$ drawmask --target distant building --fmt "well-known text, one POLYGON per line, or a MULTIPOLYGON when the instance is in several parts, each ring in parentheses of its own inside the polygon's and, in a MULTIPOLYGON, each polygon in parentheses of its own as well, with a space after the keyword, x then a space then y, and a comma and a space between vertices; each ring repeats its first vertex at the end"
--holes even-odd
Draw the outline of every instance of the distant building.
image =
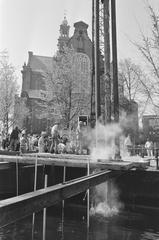
POLYGON ((143 130, 145 141, 148 138, 154 142, 159 142, 159 115, 145 115, 144 117, 143 115, 142 122, 143 126, 143 130))
MULTIPOLYGON (((48 87, 46 81, 44 77, 44 73, 51 73, 53 70, 53 64, 55 60, 54 57, 40 56, 36 55, 35 56, 33 52, 29 51, 29 56, 27 64, 24 63, 22 71, 22 86, 21 97, 25 98, 27 99, 26 103, 30 110, 30 114, 25 121, 25 125, 29 132, 39 132, 42 130, 46 129, 47 119, 44 117, 41 118, 38 113, 38 103, 47 99, 48 95, 48 87)), ((65 16, 60 28, 60 35, 58 39, 58 51, 62 52, 64 46, 73 47, 78 54, 78 60, 77 67, 79 68, 81 67, 83 72, 85 72, 85 87, 88 91, 90 96, 91 80, 91 75, 92 53, 92 43, 87 33, 88 25, 82 21, 74 23, 74 28, 75 28, 73 36, 69 38, 69 33, 70 27, 68 24, 66 17, 65 16)), ((52 124, 55 120, 56 121, 59 116, 59 112, 56 112, 56 105, 54 108, 54 114, 52 114, 52 121, 48 124, 52 124)), ((83 112, 80 114, 90 115, 90 108, 91 100, 90 103, 87 107, 83 107, 83 112)), ((81 85, 84 80, 84 76, 81 74, 81 85)), ((80 83, 77 84, 80 90, 80 83)))

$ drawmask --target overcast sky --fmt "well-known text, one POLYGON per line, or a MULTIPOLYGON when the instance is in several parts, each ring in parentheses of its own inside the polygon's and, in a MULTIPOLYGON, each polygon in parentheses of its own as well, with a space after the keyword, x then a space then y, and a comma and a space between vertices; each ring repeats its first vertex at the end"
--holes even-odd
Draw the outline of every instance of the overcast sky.
MULTIPOLYGON (((21 76, 20 72, 24 63, 28 61, 28 51, 32 51, 35 55, 50 56, 54 55, 57 49, 57 40, 59 36, 59 27, 66 12, 67 19, 70 26, 71 26, 70 35, 73 35, 73 24, 76 22, 81 20, 89 24, 89 35, 91 38, 91 0, 36 0, 0 0, 0 51, 6 49, 9 53, 11 63, 15 66, 18 72, 19 82, 21 84, 21 76)), ((140 36, 139 27, 146 33, 149 32, 149 23, 148 12, 146 8, 146 0, 117 0, 117 26, 118 48, 118 59, 129 57, 138 63, 140 58, 134 46, 130 43, 130 39, 134 41, 138 41, 140 36)), ((159 0, 149 0, 149 1, 155 9, 159 9, 159 0)))

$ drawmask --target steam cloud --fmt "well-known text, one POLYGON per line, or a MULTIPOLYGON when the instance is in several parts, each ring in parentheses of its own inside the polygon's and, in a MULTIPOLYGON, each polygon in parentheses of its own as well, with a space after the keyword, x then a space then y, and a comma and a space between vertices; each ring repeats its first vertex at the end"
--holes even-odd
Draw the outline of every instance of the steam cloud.
MULTIPOLYGON (((120 138, 120 139, 124 138, 122 135, 123 129, 120 125, 120 124, 113 123, 108 125, 103 125, 99 122, 97 122, 96 127, 89 135, 90 139, 89 140, 90 143, 91 161, 95 161, 100 160, 108 161, 114 158, 116 151, 115 139, 120 138)), ((110 179, 109 181, 101 184, 95 187, 92 193, 92 204, 90 210, 90 215, 92 216, 97 214, 100 215, 104 217, 110 217, 114 215, 118 214, 119 210, 121 209, 122 205, 119 200, 119 192, 117 188, 114 183, 110 179)))
POLYGON ((113 158, 114 158, 115 152, 116 152, 115 139, 121 135, 122 134, 122 130, 119 124, 115 124, 115 123, 107 125, 105 125, 105 126, 98 122, 97 121, 96 127, 89 135, 89 144, 91 155, 91 160, 93 161, 97 161, 98 159, 109 160, 113 158))

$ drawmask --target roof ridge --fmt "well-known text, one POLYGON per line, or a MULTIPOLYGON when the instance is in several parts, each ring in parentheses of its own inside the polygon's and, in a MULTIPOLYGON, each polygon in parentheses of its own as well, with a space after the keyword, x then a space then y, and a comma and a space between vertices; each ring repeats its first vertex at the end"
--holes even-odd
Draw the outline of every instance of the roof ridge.
POLYGON ((36 55, 32 55, 36 57, 49 58, 53 58, 53 56, 48 56, 36 55))

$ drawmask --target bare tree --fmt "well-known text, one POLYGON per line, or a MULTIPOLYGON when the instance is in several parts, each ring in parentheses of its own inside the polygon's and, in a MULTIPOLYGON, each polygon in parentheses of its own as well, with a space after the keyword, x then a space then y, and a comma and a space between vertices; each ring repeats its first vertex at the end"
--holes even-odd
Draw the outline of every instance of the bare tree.
POLYGON ((45 119, 46 121, 46 128, 48 132, 49 130, 49 126, 50 128, 51 124, 57 120, 58 120, 59 116, 60 115, 56 114, 56 107, 54 99, 48 100, 50 99, 46 98, 44 99, 39 100, 41 101, 37 101, 33 102, 35 103, 34 111, 35 109, 35 115, 37 119, 45 119))
POLYGON ((130 101, 128 102, 134 101, 138 103, 139 109, 139 118, 142 117, 143 113, 144 113, 145 109, 151 98, 150 83, 148 76, 143 71, 140 66, 134 63, 133 63, 131 59, 125 59, 119 62, 119 78, 120 80, 123 84, 124 92, 124 96, 130 101))
POLYGON ((158 100, 159 94, 159 57, 158 59, 159 53, 159 13, 155 10, 153 8, 149 3, 147 3, 148 5, 149 15, 151 23, 151 34, 147 36, 140 29, 141 37, 141 43, 134 43, 142 55, 147 65, 147 71, 149 74, 149 82, 147 85, 147 92, 149 95, 149 99, 155 108, 159 108, 159 104, 158 100))
POLYGON ((13 114, 14 106, 15 94, 16 94, 18 89, 17 80, 14 67, 9 62, 9 60, 8 53, 4 51, 0 53, 0 120, 5 128, 6 133, 8 133, 9 127, 12 126, 13 122, 13 114))
POLYGON ((141 94, 145 93, 144 88, 145 90, 145 86, 142 82, 146 80, 146 76, 141 69, 141 68, 139 65, 135 64, 130 60, 132 59, 125 59, 119 62, 119 73, 120 79, 123 83, 124 87, 124 93, 125 97, 127 97, 129 101, 134 100, 134 101, 138 101, 141 95, 141 94))
POLYGON ((17 95, 15 96, 14 107, 14 112, 12 122, 14 127, 15 126, 19 126, 17 127, 22 128, 24 124, 24 122, 27 116, 29 116, 30 112, 27 106, 26 107, 26 102, 25 98, 21 98, 17 95))
POLYGON ((72 126, 77 119, 77 115, 86 113, 90 114, 90 104, 91 100, 90 95, 90 62, 88 56, 82 53, 76 53, 73 48, 64 47, 62 52, 58 52, 56 56, 55 56, 53 60, 53 64, 52 73, 44 73, 44 77, 46 81, 48 95, 48 99, 44 104, 53 103, 50 107, 54 113, 54 117, 61 121, 64 125, 68 127, 72 126))

